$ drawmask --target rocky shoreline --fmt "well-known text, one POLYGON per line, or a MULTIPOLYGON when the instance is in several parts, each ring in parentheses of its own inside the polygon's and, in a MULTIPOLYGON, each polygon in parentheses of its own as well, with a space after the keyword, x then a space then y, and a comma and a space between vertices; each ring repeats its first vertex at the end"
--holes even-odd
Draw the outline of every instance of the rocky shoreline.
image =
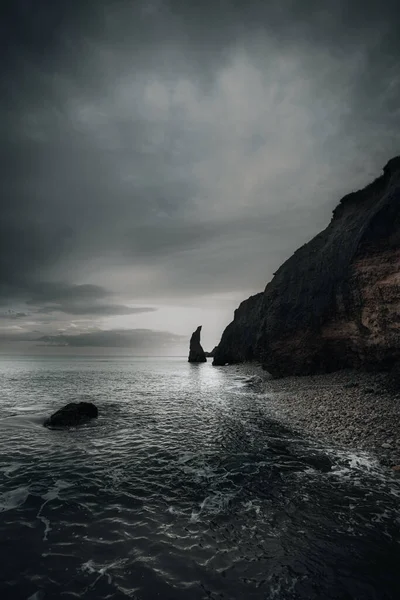
POLYGON ((247 365, 243 370, 247 374, 253 373, 248 383, 249 387, 265 395, 265 399, 276 418, 303 432, 352 449, 373 452, 383 465, 390 467, 400 465, 400 386, 397 393, 392 379, 385 373, 369 373, 353 370, 343 370, 328 374, 277 379, 271 379, 260 367, 247 365))

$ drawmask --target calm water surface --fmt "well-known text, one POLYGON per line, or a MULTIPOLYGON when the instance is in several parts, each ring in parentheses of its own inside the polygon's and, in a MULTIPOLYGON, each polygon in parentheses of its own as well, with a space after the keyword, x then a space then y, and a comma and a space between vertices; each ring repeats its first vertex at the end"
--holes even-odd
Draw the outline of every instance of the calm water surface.
POLYGON ((50 358, 20 359, 0 358, 0 566, 0 598, 5 600, 92 599, 184 600, 227 599, 388 600, 400 598, 400 557, 399 482, 385 475, 368 455, 357 455, 321 446, 297 435, 272 419, 267 397, 251 392, 240 369, 188 364, 185 359, 81 358, 50 358), (43 418, 67 402, 86 399, 96 403, 101 414, 95 423, 66 431, 49 431, 42 426, 43 418))

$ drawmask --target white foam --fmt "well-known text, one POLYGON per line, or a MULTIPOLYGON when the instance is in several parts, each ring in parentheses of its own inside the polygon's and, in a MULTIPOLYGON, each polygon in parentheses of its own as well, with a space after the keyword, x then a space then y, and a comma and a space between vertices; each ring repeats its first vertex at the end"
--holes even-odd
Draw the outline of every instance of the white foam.
POLYGON ((191 514, 190 521, 192 523, 197 523, 199 519, 201 511, 197 512, 193 509, 191 514))
POLYGON ((47 415, 39 415, 35 415, 27 416, 18 415, 6 417, 0 419, 0 426, 3 427, 28 428, 35 428, 42 427, 45 419, 47 415))
POLYGON ((184 513, 184 511, 178 510, 173 506, 169 506, 167 510, 167 512, 173 515, 183 515, 184 513))
POLYGON ((200 504, 200 508, 199 511, 192 510, 190 521, 193 522, 197 522, 202 514, 206 513, 210 515, 217 515, 225 512, 231 501, 236 494, 234 493, 228 493, 216 492, 205 497, 200 504))
POLYGON ((248 512, 253 511, 257 514, 255 515, 259 515, 260 513, 261 508, 259 504, 252 500, 248 500, 250 501, 245 502, 241 505, 243 505, 244 512, 248 512))
POLYGON ((19 469, 22 465, 19 463, 10 463, 10 464, 0 467, 0 472, 1 472, 7 476, 8 475, 19 469))
POLYGON ((193 452, 186 452, 179 456, 178 460, 178 464, 183 464, 191 460, 196 457, 197 457, 197 454, 193 452))
POLYGON ((188 464, 190 459, 188 456, 186 462, 182 462, 181 468, 183 472, 189 475, 193 476, 195 481, 200 482, 204 480, 204 479, 209 480, 214 478, 218 475, 213 468, 203 460, 201 463, 193 464, 188 464))
POLYGON ((48 538, 48 533, 52 530, 50 520, 42 515, 42 511, 46 504, 52 500, 60 498, 59 493, 62 489, 66 489, 72 485, 62 480, 57 480, 54 487, 44 494, 42 497, 45 501, 43 503, 40 507, 38 512, 36 516, 45 526, 43 540, 45 542, 48 538))
POLYGON ((10 491, 3 493, 0 497, 0 512, 4 512, 22 506, 25 502, 29 495, 29 487, 20 487, 10 491))
POLYGON ((381 523, 385 521, 385 520, 389 520, 392 519, 392 512, 386 509, 382 509, 384 510, 380 513, 375 514, 372 518, 372 522, 381 523))
POLYGON ((112 577, 108 571, 115 567, 125 563, 129 559, 123 558, 124 559, 119 559, 110 564, 101 566, 97 566, 95 562, 91 559, 81 565, 81 570, 90 574, 98 573, 98 577, 85 589, 93 588, 101 577, 105 576, 109 584, 113 583, 112 582, 112 577))
POLYGON ((39 590, 32 595, 27 598, 27 600, 43 600, 44 596, 44 592, 40 590, 39 590))
POLYGON ((42 498, 48 502, 49 501, 54 499, 59 498, 59 492, 63 489, 67 489, 65 488, 71 487, 71 484, 62 480, 58 480, 55 482, 55 486, 43 495, 42 498))
POLYGON ((298 581, 298 576, 291 576, 284 574, 278 581, 272 582, 273 575, 269 576, 266 581, 269 581, 268 592, 269 595, 265 597, 270 599, 270 600, 282 598, 282 592, 285 592, 287 594, 294 594, 296 585, 298 581))
POLYGON ((81 565, 81 569, 82 571, 86 571, 91 574, 97 572, 95 567, 94 565, 94 561, 91 559, 90 559, 85 563, 84 563, 81 565))

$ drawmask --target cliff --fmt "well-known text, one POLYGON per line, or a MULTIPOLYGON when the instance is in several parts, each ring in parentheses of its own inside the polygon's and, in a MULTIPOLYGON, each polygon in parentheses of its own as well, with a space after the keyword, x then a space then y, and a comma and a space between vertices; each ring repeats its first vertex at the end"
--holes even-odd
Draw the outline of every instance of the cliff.
POLYGON ((241 303, 234 313, 234 320, 228 325, 223 334, 220 342, 216 349, 213 365, 219 365, 232 364, 250 361, 257 358, 255 346, 261 318, 260 310, 263 297, 263 292, 254 295, 241 303))
POLYGON ((276 376, 327 372, 347 367, 388 368, 400 357, 400 157, 395 157, 386 165, 381 176, 365 188, 344 197, 333 212, 332 220, 326 229, 298 250, 280 268, 263 292, 244 301, 235 312, 234 319, 223 333, 213 363, 219 365, 255 360, 261 361, 267 370, 276 376))

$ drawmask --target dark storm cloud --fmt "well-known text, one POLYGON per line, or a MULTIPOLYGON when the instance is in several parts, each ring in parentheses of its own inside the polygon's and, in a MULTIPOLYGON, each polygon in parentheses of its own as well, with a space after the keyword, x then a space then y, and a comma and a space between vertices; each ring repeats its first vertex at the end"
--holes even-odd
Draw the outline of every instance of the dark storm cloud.
POLYGON ((7 280, 0 282, 0 297, 10 298, 14 301, 23 301, 28 305, 32 305, 52 303, 94 303, 103 300, 111 295, 111 292, 100 286, 92 284, 84 284, 78 285, 55 281, 37 281, 29 276, 25 279, 20 277, 11 282, 7 280))
POLYGON ((17 312, 12 310, 8 310, 2 313, 0 311, 0 319, 6 319, 15 320, 24 318, 28 316, 27 313, 21 312, 17 312))
POLYGON ((192 2, 185 0, 54 2, 6 1, 1 28, 3 77, 0 84, 1 133, 0 168, 2 190, 0 232, 0 303, 22 303, 44 315, 51 311, 92 317, 126 315, 152 310, 126 307, 134 298, 144 301, 202 294, 261 289, 282 260, 326 224, 339 197, 378 175, 385 162, 399 151, 400 108, 399 43, 400 15, 396 1, 331 1, 304 0, 192 2), (123 292, 128 300, 115 300, 123 292))
POLYGON ((13 310, 7 310, 0 314, 0 319, 21 319, 27 317, 31 319, 41 319, 61 313, 72 316, 96 318, 140 314, 153 312, 157 309, 150 307, 132 307, 104 301, 113 294, 101 286, 90 284, 73 285, 62 282, 38 282, 29 280, 17 285, 0 287, 5 295, 4 302, 10 299, 14 302, 24 303, 30 312, 20 312, 13 310))
POLYGON ((139 353, 155 354, 160 352, 164 354, 172 354, 186 350, 187 338, 165 331, 142 329, 115 329, 106 331, 98 330, 83 333, 71 334, 41 335, 37 331, 27 332, 1 332, 0 339, 0 351, 3 343, 17 350, 19 346, 28 346, 32 352, 40 352, 48 348, 54 350, 58 348, 85 349, 107 349, 111 350, 124 349, 139 353))
POLYGON ((0 348, 2 343, 6 342, 15 342, 19 343, 28 342, 36 342, 40 336, 40 332, 35 331, 27 332, 20 332, 16 331, 12 332, 6 331, 0 331, 0 348))
POLYGON ((29 287, 30 298, 27 303, 50 302, 58 302, 56 301, 69 302, 94 301, 101 300, 110 295, 110 292, 100 286, 91 284, 76 285, 72 285, 61 282, 40 282, 32 283, 29 287))

